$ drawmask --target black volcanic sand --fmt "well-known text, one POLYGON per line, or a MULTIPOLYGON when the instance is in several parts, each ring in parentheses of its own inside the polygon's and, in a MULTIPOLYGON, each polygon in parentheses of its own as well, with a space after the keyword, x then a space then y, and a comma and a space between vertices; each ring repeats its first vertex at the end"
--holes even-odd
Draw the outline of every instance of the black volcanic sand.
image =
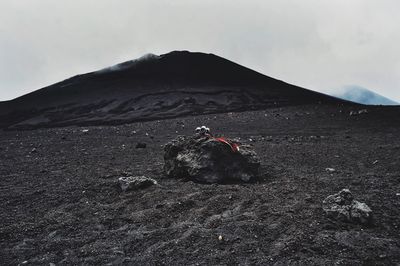
POLYGON ((48 265, 52 263, 63 265, 81 264, 184 265, 250 265, 254 264, 273 265, 355 265, 359 264, 395 265, 400 263, 400 164, 400 108, 368 107, 368 114, 349 117, 350 107, 342 108, 318 105, 248 112, 198 116, 117 126, 73 127, 19 131, 0 131, 1 220, 0 225, 0 260, 2 265, 31 264, 48 265), (163 177, 163 144, 181 134, 191 134, 195 127, 204 124, 218 133, 231 137, 238 137, 253 144, 262 161, 262 175, 256 183, 207 185, 163 177), (333 221, 325 217, 321 209, 322 199, 348 187, 359 201, 367 203, 374 211, 375 221, 371 227, 333 221), (157 180, 160 184, 138 191, 122 193, 117 184, 117 178, 128 174, 148 176, 157 180), (137 142, 146 142, 147 149, 135 149, 137 142), (335 168, 335 172, 328 172, 325 168, 335 168))

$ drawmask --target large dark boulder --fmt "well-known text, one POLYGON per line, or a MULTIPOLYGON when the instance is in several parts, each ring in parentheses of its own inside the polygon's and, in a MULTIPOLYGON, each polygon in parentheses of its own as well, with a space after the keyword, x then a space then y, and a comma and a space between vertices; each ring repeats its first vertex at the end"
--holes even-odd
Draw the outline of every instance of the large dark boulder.
POLYGON ((237 141, 227 139, 227 143, 208 136, 196 136, 191 137, 181 136, 165 145, 164 161, 165 161, 164 169, 166 176, 177 178, 184 178, 199 182, 209 183, 232 182, 238 181, 243 182, 248 182, 257 177, 260 165, 259 161, 251 146, 242 144, 237 141), (237 144, 238 150, 234 148, 237 144), (233 144, 233 147, 228 144, 229 143, 233 144))

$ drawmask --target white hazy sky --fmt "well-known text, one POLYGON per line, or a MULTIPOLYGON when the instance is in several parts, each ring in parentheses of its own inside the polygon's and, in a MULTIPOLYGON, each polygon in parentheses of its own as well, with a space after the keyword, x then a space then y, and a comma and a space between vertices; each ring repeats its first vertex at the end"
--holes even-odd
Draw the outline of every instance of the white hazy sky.
POLYGON ((0 0, 0 100, 8 100, 77 74, 91 71, 139 57, 146 53, 162 54, 174 50, 187 50, 214 53, 270 76, 317 91, 332 93, 347 85, 360 85, 400 102, 400 1, 396 0, 214 0, 39 0, 0 0))

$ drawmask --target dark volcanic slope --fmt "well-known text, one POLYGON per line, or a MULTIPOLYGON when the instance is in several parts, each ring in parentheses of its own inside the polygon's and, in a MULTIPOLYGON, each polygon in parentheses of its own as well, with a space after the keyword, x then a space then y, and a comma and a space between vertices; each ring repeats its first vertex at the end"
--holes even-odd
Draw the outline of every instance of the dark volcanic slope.
POLYGON ((186 115, 260 109, 272 106, 292 105, 321 102, 341 102, 338 99, 314 92, 273 79, 217 56, 211 54, 184 52, 172 52, 161 56, 149 55, 108 68, 98 71, 76 76, 26 95, 11 101, 0 103, 0 127, 29 128, 29 127, 77 125, 112 124, 146 120, 170 118, 186 115))

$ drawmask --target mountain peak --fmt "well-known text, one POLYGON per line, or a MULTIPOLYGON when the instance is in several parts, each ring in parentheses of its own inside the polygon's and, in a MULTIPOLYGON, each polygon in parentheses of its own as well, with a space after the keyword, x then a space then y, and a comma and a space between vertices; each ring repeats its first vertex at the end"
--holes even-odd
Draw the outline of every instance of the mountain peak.
POLYGON ((159 59, 159 56, 151 53, 148 53, 136 59, 131 60, 127 61, 108 67, 102 69, 96 72, 101 73, 110 72, 124 70, 138 65, 144 62, 146 62, 159 59))
POLYGON ((399 105, 399 103, 392 100, 375 92, 360 86, 354 85, 352 86, 345 86, 341 92, 336 94, 337 97, 347 100, 362 104, 373 105, 399 105))
POLYGON ((30 127, 76 125, 111 124, 175 117, 188 115, 262 109, 276 106, 322 103, 342 103, 339 99, 288 84, 264 75, 216 55, 196 52, 182 51, 175 51, 161 55, 147 54, 137 59, 128 61, 97 71, 76 76, 36 91, 0 105, 0 127, 30 127))
POLYGON ((198 52, 194 52, 187 50, 175 50, 161 55, 159 56, 167 56, 165 57, 172 56, 183 56, 200 55, 210 55, 217 56, 211 53, 198 52))

